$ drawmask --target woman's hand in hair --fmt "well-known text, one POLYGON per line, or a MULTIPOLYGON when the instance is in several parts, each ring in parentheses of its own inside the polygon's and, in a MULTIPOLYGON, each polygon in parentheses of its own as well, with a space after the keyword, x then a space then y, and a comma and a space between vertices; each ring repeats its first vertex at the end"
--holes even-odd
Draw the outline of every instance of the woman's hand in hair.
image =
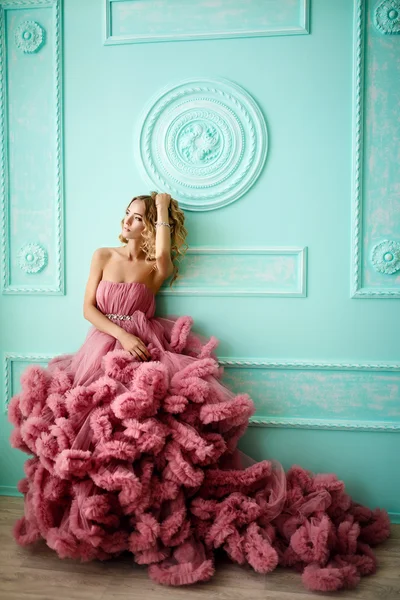
POLYGON ((170 204, 171 198, 170 194, 164 193, 158 193, 155 198, 156 207, 164 207, 168 209, 170 204))

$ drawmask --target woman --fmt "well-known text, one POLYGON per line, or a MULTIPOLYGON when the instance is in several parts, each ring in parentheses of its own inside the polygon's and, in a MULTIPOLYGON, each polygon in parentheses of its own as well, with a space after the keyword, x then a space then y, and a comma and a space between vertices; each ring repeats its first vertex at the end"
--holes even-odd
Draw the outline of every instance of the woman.
POLYGON ((125 245, 119 248, 100 248, 94 253, 85 293, 84 315, 93 325, 78 352, 55 357, 45 369, 31 364, 21 376, 22 391, 10 401, 9 417, 15 428, 10 439, 13 446, 34 455, 25 462, 25 475, 18 488, 25 498, 25 514, 14 526, 14 536, 22 546, 41 538, 62 557, 104 560, 128 550, 136 563, 148 565, 149 576, 161 584, 179 585, 208 580, 214 573, 214 549, 222 547, 231 559, 265 574, 278 566, 293 567, 302 573, 302 580, 307 589, 329 591, 355 586, 361 577, 376 571, 376 560, 370 547, 390 536, 390 523, 386 510, 372 510, 354 502, 334 474, 314 475, 295 464, 286 474, 277 460, 255 461, 235 447, 255 409, 247 393, 235 395, 221 380, 222 372, 215 355, 216 338, 207 339, 191 331, 192 319, 188 316, 155 317, 155 297, 162 283, 171 276, 171 285, 178 275, 178 259, 184 255, 186 233, 183 212, 168 193, 134 197, 125 211, 120 239, 125 245))

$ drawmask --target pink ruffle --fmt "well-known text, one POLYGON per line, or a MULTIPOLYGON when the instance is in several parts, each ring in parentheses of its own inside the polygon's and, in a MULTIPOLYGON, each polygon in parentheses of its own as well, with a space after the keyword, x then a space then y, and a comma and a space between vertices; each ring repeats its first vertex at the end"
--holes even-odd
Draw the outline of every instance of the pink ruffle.
POLYGON ((151 350, 152 361, 143 364, 119 346, 96 352, 97 370, 78 370, 76 356, 67 355, 54 359, 46 370, 36 365, 28 368, 21 379, 22 391, 10 401, 9 418, 14 427, 11 437, 12 446, 34 455, 25 462, 25 475, 17 487, 25 498, 25 514, 14 526, 14 538, 23 546, 42 538, 61 558, 106 559, 128 550, 136 563, 148 566, 149 577, 161 584, 176 586, 209 580, 214 574, 214 551, 220 547, 236 563, 250 566, 259 573, 270 573, 280 564, 300 571, 304 587, 317 591, 331 591, 354 587, 362 576, 376 572, 376 560, 371 548, 390 536, 390 521, 385 509, 371 510, 352 501, 335 474, 314 475, 296 464, 286 473, 277 460, 255 461, 235 448, 255 408, 248 394, 234 394, 220 382, 221 370, 213 353, 217 339, 206 342, 191 332, 192 318, 150 320, 141 315, 135 326, 151 350))

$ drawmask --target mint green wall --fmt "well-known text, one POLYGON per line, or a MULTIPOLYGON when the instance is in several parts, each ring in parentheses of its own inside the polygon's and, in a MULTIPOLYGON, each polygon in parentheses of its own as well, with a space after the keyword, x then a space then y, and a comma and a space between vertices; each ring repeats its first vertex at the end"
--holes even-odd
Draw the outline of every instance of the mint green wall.
MULTIPOLYGON (((209 82, 221 91, 225 81, 238 86, 251 97, 265 121, 264 160, 243 194, 233 200, 223 185, 214 200, 225 204, 207 210, 207 191, 197 189, 193 181, 185 187, 195 198, 186 212, 191 252, 182 267, 183 278, 174 294, 160 294, 157 313, 191 314, 197 331, 220 338, 219 354, 227 382, 239 391, 250 391, 258 410, 239 446, 257 459, 275 456, 286 468, 295 463, 318 472, 336 472, 359 502, 388 508, 394 521, 400 518, 400 470, 396 461, 400 448, 400 316, 400 173, 398 168, 400 69, 400 38, 395 14, 388 12, 388 2, 353 0, 271 1, 269 14, 261 11, 261 0, 245 3, 229 0, 229 13, 199 1, 200 11, 173 16, 178 2, 170 2, 164 19, 154 13, 154 1, 148 0, 146 12, 138 13, 135 1, 77 0, 39 0, 35 8, 28 3, 0 0, 5 55, 2 73, 1 138, 2 245, 0 315, 3 372, 0 453, 0 492, 11 495, 22 475, 23 453, 9 448, 5 408, 10 396, 18 391, 21 371, 34 360, 44 365, 51 355, 78 350, 90 325, 82 316, 83 295, 93 249, 102 246, 117 246, 121 215, 131 196, 154 189, 141 163, 138 139, 146 114, 153 109, 162 91, 185 82, 209 82), (32 19, 46 31, 41 44, 31 53, 17 27, 32 19), (29 252, 34 256, 39 270, 30 273, 29 252)), ((31 31, 34 40, 41 38, 37 28, 31 31)))

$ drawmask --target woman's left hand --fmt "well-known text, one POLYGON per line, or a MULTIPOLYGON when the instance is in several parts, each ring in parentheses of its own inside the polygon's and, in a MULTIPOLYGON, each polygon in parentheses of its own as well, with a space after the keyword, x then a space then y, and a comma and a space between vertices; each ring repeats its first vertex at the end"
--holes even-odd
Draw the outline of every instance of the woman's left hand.
POLYGON ((155 198, 155 202, 157 207, 164 207, 168 209, 170 204, 171 198, 170 194, 164 193, 158 193, 155 198))

